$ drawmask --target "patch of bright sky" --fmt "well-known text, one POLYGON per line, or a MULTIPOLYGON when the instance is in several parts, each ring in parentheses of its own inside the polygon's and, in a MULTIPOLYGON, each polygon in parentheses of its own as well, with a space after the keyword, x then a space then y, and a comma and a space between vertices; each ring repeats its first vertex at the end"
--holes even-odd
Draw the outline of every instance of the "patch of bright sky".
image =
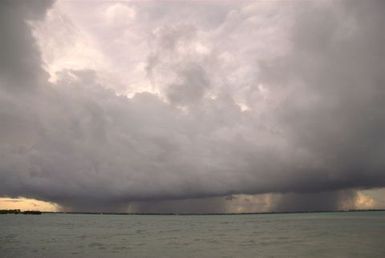
POLYGON ((58 211, 61 209, 60 206, 54 203, 42 201, 34 199, 19 197, 21 198, 8 198, 4 197, 6 198, 0 198, 0 209, 19 209, 23 211, 29 210, 50 211, 58 211))

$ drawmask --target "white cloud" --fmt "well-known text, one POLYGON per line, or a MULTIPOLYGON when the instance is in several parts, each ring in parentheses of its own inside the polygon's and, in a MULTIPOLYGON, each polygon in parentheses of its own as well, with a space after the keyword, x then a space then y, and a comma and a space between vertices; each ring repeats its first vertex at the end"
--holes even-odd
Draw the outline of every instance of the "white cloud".
POLYGON ((114 3, 106 8, 105 13, 105 18, 108 25, 114 27, 125 27, 130 25, 133 20, 136 16, 136 12, 133 8, 121 3, 114 3))

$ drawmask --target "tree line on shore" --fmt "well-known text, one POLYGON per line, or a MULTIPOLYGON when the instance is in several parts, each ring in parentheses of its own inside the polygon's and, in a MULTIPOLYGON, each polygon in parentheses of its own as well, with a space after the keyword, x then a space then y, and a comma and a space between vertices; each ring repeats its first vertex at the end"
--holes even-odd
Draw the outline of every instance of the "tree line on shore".
POLYGON ((35 215, 39 215, 43 212, 34 210, 21 211, 20 209, 9 209, 7 210, 0 210, 0 214, 20 214, 35 215))

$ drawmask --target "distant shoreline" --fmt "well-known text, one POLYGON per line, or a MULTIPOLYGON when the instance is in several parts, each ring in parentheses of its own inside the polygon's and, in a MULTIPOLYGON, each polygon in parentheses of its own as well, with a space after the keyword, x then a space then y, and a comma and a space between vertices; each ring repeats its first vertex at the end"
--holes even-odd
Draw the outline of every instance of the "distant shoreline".
POLYGON ((9 210, 0 210, 0 215, 3 214, 15 214, 15 215, 19 214, 28 215, 40 215, 44 212, 36 210, 30 210, 22 211, 19 209, 11 209, 9 210))
POLYGON ((240 213, 130 213, 98 212, 42 212, 45 213, 70 214, 74 214, 95 215, 156 215, 177 216, 192 216, 219 215, 223 216, 224 215, 260 215, 283 214, 292 214, 315 213, 324 213, 347 212, 368 212, 385 211, 385 209, 368 209, 364 210, 341 210, 319 211, 297 211, 263 212, 240 213))
POLYGON ((366 209, 364 210, 332 210, 326 211, 322 210, 318 211, 290 211, 268 212, 263 212, 241 213, 132 213, 110 212, 61 212, 39 211, 31 211, 9 210, 0 210, 0 214, 26 214, 30 215, 51 214, 65 214, 86 215, 149 215, 178 216, 202 216, 211 215, 209 216, 218 215, 222 216, 225 215, 262 215, 285 214, 292 214, 315 213, 334 213, 338 212, 342 213, 349 212, 378 212, 385 211, 385 209, 366 209))

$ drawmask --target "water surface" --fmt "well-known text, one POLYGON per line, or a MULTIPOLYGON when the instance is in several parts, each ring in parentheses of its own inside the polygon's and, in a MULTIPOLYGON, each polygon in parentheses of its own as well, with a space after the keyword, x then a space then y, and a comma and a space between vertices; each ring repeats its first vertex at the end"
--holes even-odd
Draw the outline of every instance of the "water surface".
POLYGON ((329 213, 286 214, 185 216, 159 215, 94 215, 54 214, 32 215, 0 215, 0 257, 66 257, 70 256, 81 257, 340 257, 385 257, 385 212, 360 212, 340 213, 329 213))

